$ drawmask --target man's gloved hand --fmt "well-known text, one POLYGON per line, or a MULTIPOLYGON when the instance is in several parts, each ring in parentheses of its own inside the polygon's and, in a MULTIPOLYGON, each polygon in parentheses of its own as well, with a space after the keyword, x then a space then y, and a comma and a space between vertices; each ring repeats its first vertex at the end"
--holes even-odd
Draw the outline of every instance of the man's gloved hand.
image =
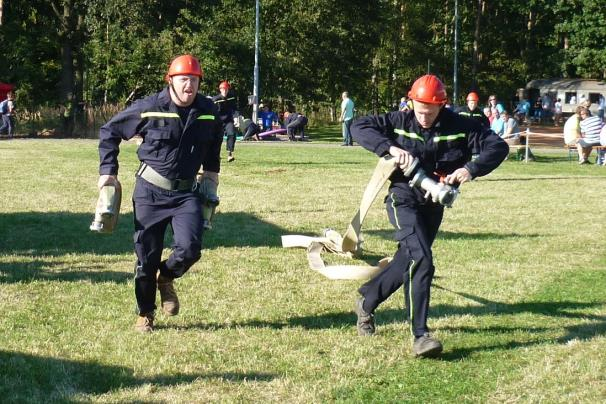
POLYGON ((197 190, 201 197, 202 201, 202 216, 204 229, 208 230, 212 229, 212 221, 216 208, 220 204, 220 199, 217 193, 218 185, 218 178, 216 179, 206 175, 198 176, 197 183, 197 190))

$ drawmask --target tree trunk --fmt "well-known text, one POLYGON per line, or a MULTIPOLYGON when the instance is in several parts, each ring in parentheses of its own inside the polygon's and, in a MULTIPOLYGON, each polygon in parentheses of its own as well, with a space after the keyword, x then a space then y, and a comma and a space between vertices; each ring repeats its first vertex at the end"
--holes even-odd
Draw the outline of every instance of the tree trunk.
POLYGON ((472 69, 472 88, 477 89, 477 75, 479 60, 478 61, 479 53, 480 33, 480 29, 482 10, 482 6, 483 0, 477 0, 477 7, 475 19, 474 39, 473 44, 472 69))

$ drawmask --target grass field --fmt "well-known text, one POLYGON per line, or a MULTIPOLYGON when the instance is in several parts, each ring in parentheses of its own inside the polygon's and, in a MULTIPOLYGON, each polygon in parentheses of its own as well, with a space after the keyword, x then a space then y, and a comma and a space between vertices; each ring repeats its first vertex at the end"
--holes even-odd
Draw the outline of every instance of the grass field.
MULTIPOLYGON (((418 360, 410 357, 410 337, 403 319, 403 293, 396 293, 377 310, 378 335, 369 339, 357 337, 352 307, 359 281, 331 281, 308 269, 305 250, 281 248, 281 234, 318 234, 327 226, 343 231, 354 212, 377 159, 359 147, 338 148, 338 135, 324 134, 335 142, 237 144, 235 163, 224 164, 220 185, 221 204, 214 230, 206 234, 203 258, 176 284, 182 304, 181 315, 169 319, 158 313, 156 331, 147 336, 133 332, 134 312, 131 191, 137 163, 134 144, 124 144, 120 156, 124 201, 118 230, 111 236, 94 235, 88 230, 96 200, 97 156, 95 140, 17 140, 0 142, 0 401, 7 402, 435 402, 603 402, 606 398, 606 240, 604 209, 606 198, 606 168, 571 164, 562 151, 535 150, 539 160, 529 164, 508 160, 492 174, 462 187, 462 194, 447 214, 433 249, 437 268, 433 287, 429 326, 446 347, 441 360, 418 360)), ((364 225, 365 253, 357 263, 371 262, 394 252, 396 247, 381 201, 376 201, 364 225)), ((343 261, 326 255, 329 264, 343 261)))

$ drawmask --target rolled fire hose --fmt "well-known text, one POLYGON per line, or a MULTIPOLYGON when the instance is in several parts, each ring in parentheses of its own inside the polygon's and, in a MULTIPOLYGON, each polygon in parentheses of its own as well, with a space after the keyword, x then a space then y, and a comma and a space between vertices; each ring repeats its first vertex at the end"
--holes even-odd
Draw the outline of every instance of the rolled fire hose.
POLYGON ((377 275, 389 262, 390 258, 382 258, 376 266, 340 265, 326 266, 321 256, 322 252, 326 251, 351 258, 353 254, 359 254, 361 250, 362 239, 360 235, 362 224, 373 202, 386 182, 397 167, 396 160, 391 156, 385 156, 380 159, 366 187, 358 210, 351 221, 346 231, 342 236, 334 230, 326 230, 323 237, 314 237, 299 235, 282 235, 282 244, 284 248, 297 247, 308 248, 308 261, 310 268, 333 280, 362 280, 369 279, 377 275))

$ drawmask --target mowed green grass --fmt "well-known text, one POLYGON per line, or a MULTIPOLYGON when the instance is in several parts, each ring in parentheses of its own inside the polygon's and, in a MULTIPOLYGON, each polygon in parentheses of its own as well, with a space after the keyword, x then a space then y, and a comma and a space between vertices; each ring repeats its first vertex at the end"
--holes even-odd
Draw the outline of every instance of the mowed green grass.
MULTIPOLYGON (((120 177, 125 191, 119 229, 112 235, 96 235, 88 230, 97 196, 97 143, 92 140, 17 140, 0 142, 0 400, 4 402, 422 402, 603 402, 606 398, 606 201, 606 168, 572 164, 562 152, 535 150, 539 161, 527 164, 510 159, 492 174, 464 186, 455 206, 447 211, 434 248, 436 275, 433 286, 429 325, 446 348, 441 360, 418 360, 410 357, 410 335, 404 320, 402 291, 395 293, 375 313, 379 332, 372 338, 357 337, 352 307, 359 281, 331 281, 308 269, 305 250, 281 248, 281 234, 319 234, 327 226, 343 232, 354 213, 377 159, 359 147, 345 148, 329 143, 237 143, 236 162, 223 165, 220 188, 221 202, 214 230, 205 235, 203 258, 176 284, 182 304, 181 315, 169 319, 158 312, 157 330, 147 336, 133 332, 134 312, 131 192, 137 163, 134 144, 122 145, 120 177)), ((365 253, 356 263, 373 262, 397 249, 379 197, 364 223, 365 253)), ((325 254, 327 263, 345 262, 325 254)))

